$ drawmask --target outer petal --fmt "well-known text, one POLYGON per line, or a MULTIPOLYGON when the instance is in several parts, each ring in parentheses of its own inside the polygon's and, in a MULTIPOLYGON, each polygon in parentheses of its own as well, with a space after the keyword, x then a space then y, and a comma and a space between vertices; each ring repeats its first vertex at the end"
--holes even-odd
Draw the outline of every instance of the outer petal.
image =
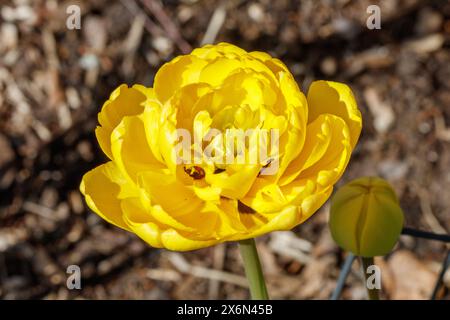
POLYGON ((144 102, 149 98, 153 97, 153 90, 140 85, 135 85, 130 88, 125 84, 123 84, 114 90, 109 99, 103 106, 101 111, 98 116, 99 126, 95 129, 96 136, 101 148, 109 158, 112 158, 111 145, 110 139, 111 133, 118 124, 119 124, 123 117, 141 113, 144 109, 144 102))
POLYGON ((145 241, 150 245, 154 247, 159 248, 163 247, 161 240, 161 234, 164 229, 149 213, 146 207, 141 202, 140 198, 128 198, 121 201, 121 206, 123 213, 123 218, 131 230, 133 232, 145 241))
POLYGON ((310 167, 323 158, 328 149, 333 138, 330 132, 329 120, 324 122, 325 116, 322 117, 314 121, 307 126, 306 133, 307 138, 303 148, 299 155, 291 162, 279 181, 281 185, 285 185, 295 180, 302 171, 310 167))
POLYGON ((181 233, 173 229, 168 229, 162 233, 161 239, 163 244, 166 249, 177 251, 189 251, 211 246, 221 242, 220 240, 204 240, 206 241, 192 239, 188 236, 181 233))
MULTIPOLYGON (((157 205, 162 207, 163 211, 167 212, 171 217, 175 218, 188 215, 195 216, 203 206, 204 202, 197 197, 192 189, 175 179, 174 175, 152 171, 141 172, 139 176, 139 184, 147 193, 150 198, 152 205, 157 205)), ((171 224, 170 221, 161 221, 161 223, 171 224)))
MULTIPOLYGON (((125 176, 130 177, 133 182, 136 183, 137 173, 148 170, 161 170, 165 167, 154 155, 146 134, 145 123, 146 119, 143 114, 132 116, 125 116, 122 120, 116 127, 111 134, 111 147, 113 158, 118 167, 121 169, 125 176)), ((146 124, 150 126, 153 124, 146 124)))
POLYGON ((313 215, 327 200, 330 196, 334 187, 330 186, 320 192, 313 194, 308 197, 305 198, 301 204, 302 212, 301 218, 298 224, 302 223, 313 215))
POLYGON ((128 196, 134 193, 134 187, 127 182, 113 162, 109 162, 95 168, 84 175, 80 186, 80 190, 85 197, 88 205, 91 209, 101 217, 110 223, 127 230, 130 231, 123 219, 121 207, 120 198, 128 196))
POLYGON ((201 240, 207 240, 215 238, 223 238, 235 232, 235 227, 233 227, 229 218, 224 216, 222 210, 213 203, 203 201, 197 197, 192 187, 184 185, 171 175, 160 174, 155 172, 148 171, 140 174, 140 184, 146 191, 148 195, 148 199, 143 202, 153 204, 149 210, 152 217, 161 224, 169 228, 173 228, 175 231, 188 233, 192 239, 201 240))
POLYGON ((288 206, 279 213, 275 214, 267 215, 263 215, 268 218, 268 222, 263 224, 258 228, 254 231, 245 236, 245 238, 251 238, 256 237, 269 232, 275 231, 290 230, 299 223, 301 215, 301 211, 298 207, 294 206, 288 206))
POLYGON ((346 85, 341 83, 321 80, 313 82, 310 87, 308 92, 307 99, 309 107, 309 112, 308 123, 313 122, 318 117, 323 114, 330 114, 335 115, 343 119, 348 125, 350 132, 350 142, 353 149, 358 140, 362 125, 362 121, 361 114, 358 108, 351 89, 346 85))
POLYGON ((302 180, 312 180, 324 187, 332 185, 338 180, 343 173, 350 157, 351 150, 349 133, 349 129, 344 121, 336 116, 328 114, 324 114, 319 116, 316 120, 308 125, 305 144, 303 149, 299 156, 291 163, 280 181, 281 184, 286 186, 293 181, 295 181, 294 185, 299 185, 302 180))
POLYGON ((308 114, 307 101, 290 74, 282 72, 280 75, 280 85, 287 104, 287 108, 290 112, 289 116, 290 128, 281 138, 280 144, 285 144, 285 150, 279 150, 284 153, 280 165, 278 176, 279 177, 283 174, 290 162, 298 156, 304 145, 306 134, 305 136, 308 114), (283 142, 284 138, 288 140, 284 143, 283 142))
POLYGON ((329 127, 329 133, 332 137, 330 145, 322 158, 310 167, 302 171, 298 178, 300 181, 309 179, 315 181, 321 189, 334 185, 343 174, 351 156, 351 151, 349 131, 347 126, 343 120, 335 116, 330 115, 326 115, 317 119, 318 120, 322 119, 329 127))
POLYGON ((216 239, 202 240, 192 239, 192 232, 185 232, 171 228, 173 227, 162 226, 144 207, 139 199, 127 199, 121 202, 124 213, 124 218, 132 232, 133 232, 153 247, 160 248, 164 248, 177 251, 188 251, 210 246, 221 241, 216 239))

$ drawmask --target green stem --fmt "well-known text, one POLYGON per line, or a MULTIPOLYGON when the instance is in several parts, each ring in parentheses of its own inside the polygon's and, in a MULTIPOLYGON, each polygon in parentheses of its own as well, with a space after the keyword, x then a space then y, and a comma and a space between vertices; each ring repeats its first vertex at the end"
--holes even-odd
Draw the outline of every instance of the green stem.
POLYGON ((248 239, 239 241, 239 245, 241 254, 243 260, 245 271, 249 284, 251 296, 253 300, 265 300, 269 299, 259 258, 258 255, 254 239, 248 239))
POLYGON ((379 295, 379 290, 375 288, 371 289, 368 288, 367 284, 369 276, 367 273, 367 268, 372 265, 374 265, 374 261, 373 257, 361 257, 363 271, 365 282, 364 284, 367 290, 369 300, 380 300, 379 295))

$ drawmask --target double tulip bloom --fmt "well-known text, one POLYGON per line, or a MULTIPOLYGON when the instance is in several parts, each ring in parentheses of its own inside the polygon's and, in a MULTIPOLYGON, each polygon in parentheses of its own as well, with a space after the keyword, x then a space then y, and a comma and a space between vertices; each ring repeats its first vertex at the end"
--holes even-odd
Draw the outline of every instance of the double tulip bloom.
MULTIPOLYGON (((99 114, 96 135, 101 148, 110 160, 85 174, 80 187, 90 208, 110 223, 135 233, 153 247, 184 251, 210 246, 221 242, 248 239, 276 230, 288 230, 306 220, 328 199, 336 182, 345 170, 361 131, 361 116, 351 91, 346 85, 334 82, 318 81, 312 83, 305 98, 288 69, 281 61, 261 52, 247 52, 233 45, 222 43, 195 49, 191 54, 180 56, 162 66, 155 76, 153 89, 136 84, 130 88, 123 84, 113 92, 99 114), (180 141, 176 131, 180 129, 186 130, 194 137, 204 139, 211 128, 221 131, 229 129, 277 130, 276 155, 267 139, 264 146, 270 153, 265 162, 225 163, 203 158, 196 164, 179 163, 173 153, 180 141), (276 163, 276 170, 271 174, 262 174, 263 169, 276 163)), ((244 145, 244 151, 255 152, 244 145)), ((187 152, 194 152, 194 145, 187 152)))

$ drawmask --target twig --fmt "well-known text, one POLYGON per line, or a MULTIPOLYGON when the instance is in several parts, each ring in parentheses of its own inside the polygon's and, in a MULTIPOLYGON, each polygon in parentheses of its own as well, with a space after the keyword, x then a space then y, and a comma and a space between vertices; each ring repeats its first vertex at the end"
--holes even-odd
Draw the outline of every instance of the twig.
POLYGON ((164 33, 162 29, 156 24, 145 14, 142 11, 136 3, 135 1, 120 0, 122 4, 132 15, 137 16, 141 14, 145 15, 145 21, 144 26, 147 31, 152 35, 155 36, 160 35, 164 33))
POLYGON ((145 27, 145 21, 146 17, 144 13, 139 13, 135 18, 128 33, 128 35, 123 45, 124 57, 125 55, 122 65, 123 70, 126 75, 132 74, 133 70, 133 62, 135 58, 135 55, 142 37, 143 31, 145 27))
POLYGON ((140 0, 143 5, 147 8, 158 21, 166 32, 168 37, 178 46, 182 53, 186 54, 192 51, 192 47, 181 35, 178 28, 169 16, 168 16, 159 2, 155 0, 140 0))
POLYGON ((426 222, 434 232, 440 233, 444 233, 446 230, 442 226, 434 214, 431 205, 429 193, 426 190, 416 183, 413 183, 413 187, 414 187, 419 198, 419 202, 424 218, 426 222))
MULTIPOLYGON (((225 260, 226 244, 222 244, 215 246, 213 249, 213 268, 216 270, 222 270, 224 265, 225 260)), ((219 292, 220 286, 220 281, 213 279, 211 279, 209 283, 208 292, 209 299, 218 299, 219 292)))
POLYGON ((215 40, 225 20, 227 12, 226 11, 226 6, 225 2, 221 2, 220 4, 215 10, 208 25, 207 29, 201 42, 201 45, 210 44, 214 43, 215 40))
POLYGON ((201 278, 210 279, 230 283, 244 288, 248 288, 248 284, 245 277, 222 271, 209 269, 204 267, 190 265, 184 258, 181 254, 173 252, 168 254, 168 258, 172 263, 180 272, 190 274, 196 277, 201 278))
POLYGON ((44 218, 52 220, 57 220, 55 216, 55 211, 47 207, 28 201, 26 201, 23 205, 23 209, 30 212, 38 215, 44 218))
POLYGON ((312 244, 304 239, 299 238, 292 232, 275 232, 271 234, 271 239, 269 243, 269 246, 275 253, 289 257, 297 261, 302 264, 307 264, 311 261, 311 257, 309 254, 312 248, 312 244))
POLYGON ((181 280, 181 275, 177 272, 173 270, 161 269, 151 269, 147 271, 147 277, 154 280, 165 281, 169 281, 176 282, 181 280))

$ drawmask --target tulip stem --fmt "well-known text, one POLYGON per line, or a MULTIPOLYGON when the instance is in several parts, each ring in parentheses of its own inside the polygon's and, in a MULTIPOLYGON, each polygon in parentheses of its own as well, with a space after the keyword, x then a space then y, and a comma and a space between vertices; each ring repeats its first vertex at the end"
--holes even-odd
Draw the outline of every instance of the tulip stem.
POLYGON ((239 241, 240 250, 244 265, 246 276, 249 283, 251 298, 254 300, 265 300, 269 299, 262 270, 254 239, 247 239, 239 241))
POLYGON ((364 275, 365 283, 364 283, 367 290, 369 300, 380 300, 379 295, 379 289, 373 288, 369 288, 368 284, 370 275, 367 272, 369 266, 374 265, 374 261, 373 257, 361 257, 362 266, 363 270, 362 270, 364 275))

